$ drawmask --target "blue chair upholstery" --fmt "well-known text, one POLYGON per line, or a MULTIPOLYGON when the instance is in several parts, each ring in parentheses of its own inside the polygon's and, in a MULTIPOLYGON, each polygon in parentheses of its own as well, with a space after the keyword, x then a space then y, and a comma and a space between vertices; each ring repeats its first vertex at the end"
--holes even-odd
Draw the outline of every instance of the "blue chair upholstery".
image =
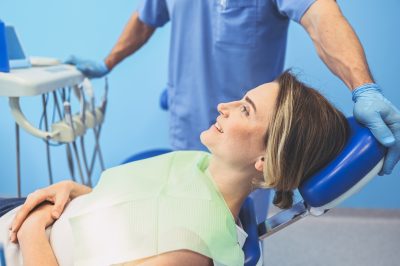
POLYGON ((4 251, 3 247, 0 243, 0 266, 6 266, 4 251))
POLYGON ((131 162, 148 158, 164 154, 173 151, 170 149, 152 149, 154 150, 149 150, 145 151, 135 154, 132 155, 123 161, 121 164, 123 164, 131 162))
POLYGON ((377 141, 368 128, 362 126, 351 116, 348 120, 351 130, 351 134, 344 149, 332 162, 301 184, 299 191, 305 201, 309 206, 316 207, 320 207, 331 202, 343 194, 355 185, 371 171, 385 155, 386 149, 377 141))
POLYGON ((257 227, 258 225, 256 219, 257 213, 256 215, 255 203, 251 197, 247 197, 245 201, 242 206, 239 216, 241 222, 243 226, 244 231, 248 234, 246 241, 243 247, 243 251, 245 255, 245 261, 244 266, 252 266, 256 265, 260 258, 261 253, 260 246, 259 237, 257 227))
POLYGON ((168 104, 168 93, 167 89, 164 89, 161 94, 159 100, 159 104, 161 109, 167 111, 169 107, 168 104))

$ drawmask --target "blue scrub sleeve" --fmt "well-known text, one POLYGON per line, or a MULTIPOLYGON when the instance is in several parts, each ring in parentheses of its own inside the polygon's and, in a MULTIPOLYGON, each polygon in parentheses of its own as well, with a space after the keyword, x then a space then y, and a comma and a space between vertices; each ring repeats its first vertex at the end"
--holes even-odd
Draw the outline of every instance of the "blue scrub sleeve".
POLYGON ((146 24, 152 27, 160 27, 162 26, 169 21, 169 14, 166 2, 166 0, 142 0, 139 5, 138 9, 137 10, 139 14, 139 19, 146 24))
POLYGON ((308 9, 316 0, 273 0, 275 3, 277 7, 279 12, 283 15, 299 23, 302 17, 308 9))

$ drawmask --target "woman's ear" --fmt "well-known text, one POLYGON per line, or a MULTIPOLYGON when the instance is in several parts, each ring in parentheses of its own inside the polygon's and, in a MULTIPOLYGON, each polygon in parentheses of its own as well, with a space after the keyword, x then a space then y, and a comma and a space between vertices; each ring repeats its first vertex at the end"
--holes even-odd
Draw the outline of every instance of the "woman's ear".
POLYGON ((257 171, 262 172, 263 172, 264 166, 264 161, 265 161, 263 156, 262 156, 258 158, 255 164, 255 167, 257 171))

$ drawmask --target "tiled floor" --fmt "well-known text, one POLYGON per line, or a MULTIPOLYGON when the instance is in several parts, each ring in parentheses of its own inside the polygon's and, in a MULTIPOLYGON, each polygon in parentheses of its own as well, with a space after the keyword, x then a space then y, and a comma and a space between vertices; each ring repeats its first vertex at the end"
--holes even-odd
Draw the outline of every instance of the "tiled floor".
POLYGON ((376 266, 400 266, 400 210, 379 210, 345 209, 337 208, 320 217, 307 217, 278 232, 264 240, 264 265, 273 266, 376 266))

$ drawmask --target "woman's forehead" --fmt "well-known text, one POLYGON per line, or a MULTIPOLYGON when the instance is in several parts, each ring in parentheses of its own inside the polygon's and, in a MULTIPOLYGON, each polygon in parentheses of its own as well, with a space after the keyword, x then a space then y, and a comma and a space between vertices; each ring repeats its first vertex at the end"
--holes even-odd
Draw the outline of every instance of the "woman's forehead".
POLYGON ((248 97, 253 101, 256 106, 257 109, 264 110, 270 110, 275 106, 275 102, 279 91, 279 84, 276 82, 271 82, 269 83, 265 83, 249 91, 246 95, 248 97))

